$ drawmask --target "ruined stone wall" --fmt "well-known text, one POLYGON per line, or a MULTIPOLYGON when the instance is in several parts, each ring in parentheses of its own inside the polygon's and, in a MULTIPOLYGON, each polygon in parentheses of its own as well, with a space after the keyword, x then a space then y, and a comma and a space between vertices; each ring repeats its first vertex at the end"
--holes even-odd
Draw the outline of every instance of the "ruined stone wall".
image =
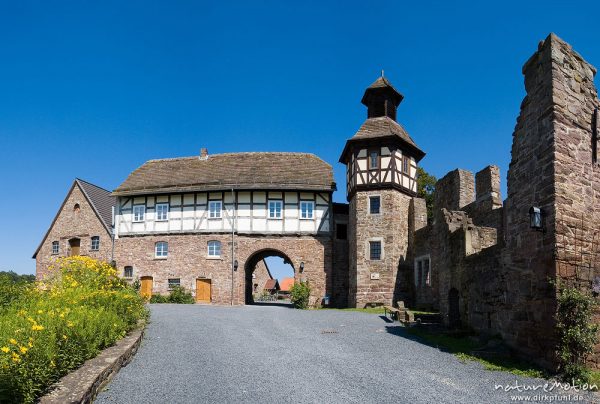
POLYGON ((349 305, 353 307, 363 307, 367 303, 382 303, 391 305, 395 300, 406 300, 410 292, 410 281, 407 277, 413 265, 407 262, 409 222, 408 222, 411 197, 395 190, 358 191, 350 203, 349 247, 351 255, 350 260, 351 264, 350 271, 349 305), (369 259, 369 241, 381 241, 382 249, 382 255, 381 260, 375 261, 369 259), (381 199, 381 214, 369 214, 369 196, 379 195, 381 199))
POLYGON ((91 206, 78 185, 75 185, 63 205, 36 255, 36 275, 39 279, 47 275, 49 268, 57 258, 71 255, 68 239, 80 238, 80 254, 105 261, 110 262, 112 249, 111 237, 91 206), (91 251, 91 240, 92 236, 100 236, 100 246, 98 251, 91 251), (59 254, 52 254, 52 241, 59 241, 59 254), (79 210, 74 209, 75 204, 79 204, 79 210))

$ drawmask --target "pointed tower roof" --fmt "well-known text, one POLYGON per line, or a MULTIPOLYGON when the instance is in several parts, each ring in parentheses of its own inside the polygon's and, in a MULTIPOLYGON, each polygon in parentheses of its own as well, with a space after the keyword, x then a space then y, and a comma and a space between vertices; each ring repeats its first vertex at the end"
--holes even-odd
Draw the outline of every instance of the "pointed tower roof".
POLYGON ((342 163, 346 163, 347 154, 352 145, 357 144, 369 144, 374 142, 395 143, 399 143, 402 148, 413 156, 418 162, 426 155, 417 145, 407 132, 396 120, 396 109, 404 97, 401 93, 397 91, 389 81, 382 75, 366 89, 361 101, 368 109, 368 118, 361 126, 352 138, 348 139, 339 160, 342 163))

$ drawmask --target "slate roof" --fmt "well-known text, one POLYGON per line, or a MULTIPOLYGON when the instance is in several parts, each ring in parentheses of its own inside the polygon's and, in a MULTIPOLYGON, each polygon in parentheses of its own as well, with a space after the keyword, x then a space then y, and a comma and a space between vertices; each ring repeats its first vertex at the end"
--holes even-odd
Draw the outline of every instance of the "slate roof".
POLYGON ((90 204, 92 208, 110 235, 112 234, 111 228, 112 226, 112 206, 116 206, 116 198, 111 195, 110 191, 107 190, 83 180, 76 178, 73 183, 54 218, 36 250, 32 258, 36 258, 37 254, 55 223, 64 206, 72 192, 75 186, 79 187, 90 204))
POLYGON ((150 160, 131 173, 127 178, 111 195, 122 196, 149 193, 188 192, 210 190, 247 189, 278 189, 301 190, 330 191, 335 190, 332 168, 330 165, 313 154, 305 153, 261 152, 249 152, 245 153, 227 153, 210 155, 203 160, 199 156, 168 159, 150 160))
POLYGON ((416 144, 403 127, 397 122, 386 116, 381 117, 370 118, 365 121, 353 137, 347 141, 346 146, 340 157, 340 162, 345 163, 344 158, 350 143, 362 141, 366 141, 370 139, 376 139, 387 138, 399 140, 410 148, 416 160, 420 160, 425 154, 416 144))
POLYGON ((109 230, 112 226, 112 207, 116 205, 116 198, 110 194, 111 192, 100 187, 80 179, 74 180, 79 184, 84 193, 87 197, 90 203, 107 228, 109 230))

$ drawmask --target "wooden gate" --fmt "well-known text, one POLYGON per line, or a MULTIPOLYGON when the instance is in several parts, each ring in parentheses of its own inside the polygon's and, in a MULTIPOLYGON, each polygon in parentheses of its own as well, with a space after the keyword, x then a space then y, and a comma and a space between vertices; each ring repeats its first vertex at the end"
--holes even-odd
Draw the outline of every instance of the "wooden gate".
POLYGON ((212 302, 211 301, 211 279, 196 279, 196 302, 208 303, 212 302))

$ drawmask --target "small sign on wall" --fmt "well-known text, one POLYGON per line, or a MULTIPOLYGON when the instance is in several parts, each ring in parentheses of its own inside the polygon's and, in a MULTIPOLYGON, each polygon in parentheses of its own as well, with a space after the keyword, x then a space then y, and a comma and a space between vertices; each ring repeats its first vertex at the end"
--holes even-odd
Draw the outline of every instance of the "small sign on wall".
POLYGON ((370 275, 370 279, 373 280, 379 280, 380 278, 380 274, 378 273, 371 273, 370 275))

